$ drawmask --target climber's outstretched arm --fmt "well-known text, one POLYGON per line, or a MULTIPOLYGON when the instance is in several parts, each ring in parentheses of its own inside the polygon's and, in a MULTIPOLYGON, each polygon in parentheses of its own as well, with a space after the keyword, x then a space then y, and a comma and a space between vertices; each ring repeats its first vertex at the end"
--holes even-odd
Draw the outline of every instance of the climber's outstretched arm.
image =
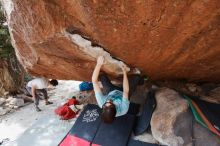
POLYGON ((104 63, 104 57, 103 56, 99 56, 97 59, 97 63, 93 72, 92 79, 93 87, 95 92, 98 91, 96 92, 101 92, 101 90, 98 84, 98 78, 101 68, 104 63))

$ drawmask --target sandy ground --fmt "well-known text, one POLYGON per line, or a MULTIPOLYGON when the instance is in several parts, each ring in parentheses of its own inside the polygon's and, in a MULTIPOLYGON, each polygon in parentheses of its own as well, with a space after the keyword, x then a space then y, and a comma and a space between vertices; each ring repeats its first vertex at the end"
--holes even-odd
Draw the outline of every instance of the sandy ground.
MULTIPOLYGON (((71 97, 74 92, 79 90, 78 86, 80 82, 76 81, 59 81, 59 84, 55 89, 51 89, 48 93, 50 99, 54 104, 45 106, 44 101, 40 101, 40 108, 43 110, 40 112, 36 112, 34 109, 34 105, 30 104, 20 108, 16 111, 7 115, 0 117, 0 142, 4 139, 8 138, 8 141, 4 142, 3 145, 11 145, 17 142, 17 138, 21 140, 24 135, 27 134, 25 135, 30 135, 30 133, 28 134, 28 128, 30 129, 31 125, 33 128, 37 126, 36 125, 35 123, 39 123, 37 125, 42 127, 37 127, 38 131, 34 133, 36 134, 35 135, 38 133, 43 133, 43 131, 39 131, 39 129, 44 130, 46 126, 46 128, 54 129, 55 128, 53 127, 49 127, 49 125, 52 125, 56 126, 56 129, 61 129, 63 133, 67 133, 71 125, 73 125, 74 119, 71 121, 65 121, 59 120, 59 119, 54 113, 54 109, 61 105, 61 104, 65 103, 66 100, 71 97), (44 122, 43 119, 45 119, 48 118, 48 122, 44 122), (42 123, 48 123, 50 124, 48 125, 43 125, 42 123)), ((46 140, 45 144, 39 144, 41 145, 45 145, 49 146, 50 145, 54 145, 46 140)), ((57 132, 59 131, 49 131, 45 136, 46 135, 50 135, 50 134, 49 132, 57 132)), ((34 131, 31 131, 32 135, 33 135, 34 131)), ((23 145, 21 146, 27 146, 25 145, 27 144, 23 145)))

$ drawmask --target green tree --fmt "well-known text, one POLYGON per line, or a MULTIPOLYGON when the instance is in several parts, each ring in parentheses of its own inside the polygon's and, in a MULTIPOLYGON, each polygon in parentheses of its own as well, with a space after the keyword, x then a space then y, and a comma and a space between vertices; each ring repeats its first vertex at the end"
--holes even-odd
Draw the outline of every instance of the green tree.
POLYGON ((6 21, 6 17, 5 17, 3 12, 1 2, 0 4, 0 59, 4 58, 8 58, 10 55, 10 54, 14 52, 14 50, 11 44, 10 36, 8 28, 6 21))

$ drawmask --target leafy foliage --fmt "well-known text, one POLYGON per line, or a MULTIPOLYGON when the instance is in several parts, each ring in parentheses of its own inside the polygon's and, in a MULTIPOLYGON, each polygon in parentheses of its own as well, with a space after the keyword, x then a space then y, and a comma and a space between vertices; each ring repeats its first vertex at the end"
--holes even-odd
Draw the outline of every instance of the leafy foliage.
POLYGON ((3 13, 1 2, 0 5, 0 59, 4 58, 8 58, 10 55, 10 54, 14 52, 14 50, 11 44, 10 36, 7 25, 6 21, 6 17, 4 15, 4 11, 3 13))

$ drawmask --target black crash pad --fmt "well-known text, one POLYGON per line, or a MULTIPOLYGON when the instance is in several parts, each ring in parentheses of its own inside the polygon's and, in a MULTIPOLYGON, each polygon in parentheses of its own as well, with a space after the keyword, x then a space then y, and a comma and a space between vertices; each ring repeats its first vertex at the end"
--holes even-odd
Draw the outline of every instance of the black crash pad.
POLYGON ((135 116, 133 115, 126 114, 126 115, 118 117, 116 119, 113 123, 109 124, 103 123, 102 122, 97 133, 93 141, 93 144, 97 144, 103 146, 126 146, 132 131, 133 126, 135 118, 135 116))
POLYGON ((88 141, 91 142, 94 138, 99 127, 101 123, 101 119, 100 115, 101 113, 101 109, 96 105, 90 104, 86 106, 76 121, 74 125, 70 131, 69 134, 73 135, 88 141))
POLYGON ((141 105, 136 103, 130 102, 129 106, 129 110, 128 110, 127 114, 133 115, 137 115, 139 112, 140 106, 141 105))
POLYGON ((151 118, 154 110, 156 107, 156 105, 155 92, 152 90, 147 93, 147 98, 143 107, 143 110, 141 115, 137 117, 137 118, 134 130, 134 134, 137 135, 141 134, 147 130, 150 125, 151 118))

